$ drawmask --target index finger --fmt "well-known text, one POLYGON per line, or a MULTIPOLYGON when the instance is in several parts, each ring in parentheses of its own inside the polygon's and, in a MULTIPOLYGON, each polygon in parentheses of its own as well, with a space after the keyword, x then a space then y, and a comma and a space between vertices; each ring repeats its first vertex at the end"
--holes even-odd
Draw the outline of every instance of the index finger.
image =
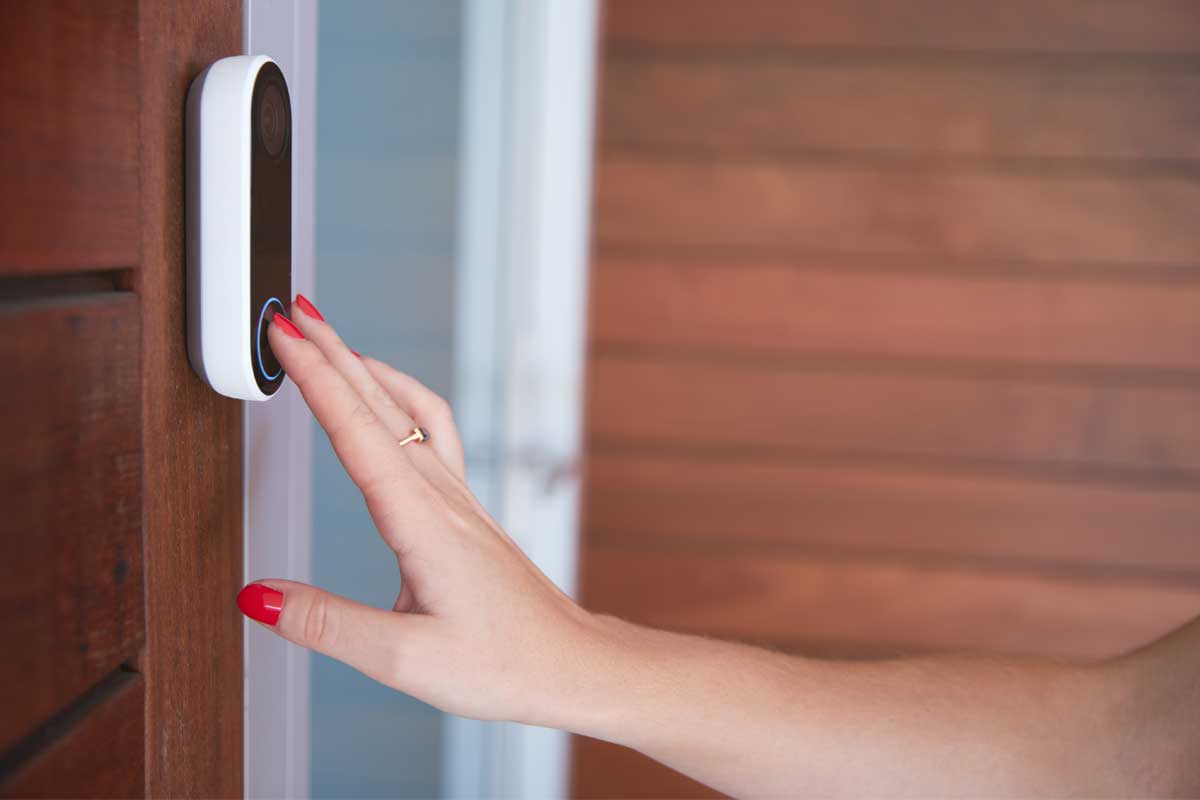
POLYGON ((272 351, 296 385, 317 420, 327 433, 338 457, 349 475, 369 499, 382 497, 381 490, 415 474, 415 469, 395 439, 370 406, 353 388, 312 342, 306 340, 290 320, 277 314, 269 326, 268 337, 272 351))

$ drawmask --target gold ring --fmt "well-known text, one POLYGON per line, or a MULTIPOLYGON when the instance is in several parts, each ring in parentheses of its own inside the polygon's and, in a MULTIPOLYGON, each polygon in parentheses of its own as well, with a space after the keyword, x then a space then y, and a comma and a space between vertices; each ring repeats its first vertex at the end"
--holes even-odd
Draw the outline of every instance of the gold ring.
POLYGON ((426 441, 430 438, 430 434, 424 429, 418 426, 419 427, 414 427, 412 433, 398 443, 402 446, 412 443, 421 443, 426 441))

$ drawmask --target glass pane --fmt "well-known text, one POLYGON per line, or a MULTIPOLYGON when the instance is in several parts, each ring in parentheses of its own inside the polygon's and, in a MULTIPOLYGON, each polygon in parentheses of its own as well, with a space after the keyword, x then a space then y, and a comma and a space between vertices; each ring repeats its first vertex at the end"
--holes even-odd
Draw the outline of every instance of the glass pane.
MULTIPOLYGON (((444 0, 322 2, 319 21, 317 170, 316 303, 352 347, 400 367, 445 396, 452 396, 455 309, 454 280, 462 57, 462 5, 444 0)), ((315 654, 312 669, 311 784, 313 797, 435 797, 441 794, 443 715, 432 708, 378 684, 336 661, 315 654)), ((314 441, 313 582, 329 590, 378 607, 391 607, 399 590, 394 556, 376 535, 359 493, 340 467, 323 432, 317 430, 314 441)))

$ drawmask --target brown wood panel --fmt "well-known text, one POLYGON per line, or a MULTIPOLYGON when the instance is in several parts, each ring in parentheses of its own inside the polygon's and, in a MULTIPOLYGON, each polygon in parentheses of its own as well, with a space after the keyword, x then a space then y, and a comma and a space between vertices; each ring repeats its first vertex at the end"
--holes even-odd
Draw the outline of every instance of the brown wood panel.
POLYGON ((1200 156, 1200 71, 1193 64, 1154 68, 1138 62, 1052 61, 1043 62, 912 58, 876 54, 852 59, 833 59, 799 51, 787 55, 770 50, 748 59, 682 56, 659 50, 652 55, 615 53, 606 60, 601 101, 602 142, 606 148, 646 147, 695 150, 717 153, 822 152, 930 158, 964 157, 997 158, 1024 157, 1086 159, 1194 159, 1200 156))
POLYGON ((129 292, 0 302, 0 364, 4 365, 6 391, 0 392, 0 504, 4 517, 0 548, 0 632, 6 654, 0 663, 0 750, 6 748, 123 662, 135 658, 142 641, 143 611, 140 501, 141 497, 139 345, 139 312, 136 298, 129 292))
POLYGON ((612 259, 600 262, 592 277, 593 342, 603 345, 680 348, 695 352, 984 361, 1035 365, 1200 370, 1200 283, 1084 282, 1076 278, 941 271, 866 270, 809 261, 793 264, 731 259, 710 262, 612 259))
POLYGON ((832 161, 710 161, 606 153, 601 159, 596 193, 597 237, 601 245, 771 249, 870 256, 926 256, 1063 263, 1084 262, 1138 266, 1177 266, 1193 268, 1200 262, 1200 226, 1195 225, 1195 208, 1200 207, 1200 181, 1185 174, 1158 172, 1148 174, 996 171, 898 164, 866 164, 832 161))
POLYGON ((608 445, 730 449, 753 452, 805 452, 907 460, 970 461, 1075 470, 1104 467, 1145 477, 1195 475, 1200 471, 1200 417, 1195 413, 1200 393, 1184 388, 1101 383, 1025 381, 1011 375, 916 373, 910 368, 852 367, 835 364, 699 363, 600 354, 591 361, 589 422, 591 441, 608 445))
POLYGON ((0 273, 39 273, 135 266, 139 258, 138 212, 138 38, 136 0, 93 3, 86 0, 47 0, 43 2, 0 2, 0 165, 0 273))
POLYGON ((124 672, 106 688, 102 697, 90 698, 85 708, 78 709, 53 725, 52 729, 39 732, 47 741, 26 760, 0 779, 0 797, 25 798, 121 798, 144 796, 144 765, 142 744, 144 727, 144 683, 140 676, 124 672))
POLYGON ((634 750, 587 737, 575 736, 572 740, 572 759, 577 766, 572 775, 572 797, 591 798, 717 798, 726 796, 658 763, 634 750))
POLYGON ((148 621, 144 670, 147 680, 145 755, 148 795, 237 797, 243 790, 242 619, 233 601, 242 581, 242 403, 218 395, 196 378, 189 365, 185 349, 183 168, 183 102, 191 80, 213 60, 242 52, 242 3, 238 0, 198 0, 185 4, 144 1, 140 6, 142 95, 140 124, 142 144, 141 247, 143 262, 136 285, 143 304, 142 383, 145 486, 144 521, 148 621))
POLYGON ((593 451, 587 461, 584 527, 589 541, 615 544, 656 541, 690 549, 734 548, 741 552, 773 552, 796 549, 911 558, 949 555, 1000 559, 1015 564, 1049 563, 1105 569, 1153 570, 1200 580, 1200 494, 1190 487, 1174 489, 1049 482, 1028 477, 879 466, 782 462, 749 457, 713 458, 593 451))
POLYGON ((983 569, 962 565, 882 560, 824 558, 785 553, 697 552, 610 547, 591 543, 582 562, 583 597, 588 607, 653 626, 807 650, 893 652, 955 650, 1081 658, 1107 657, 1139 646, 1200 614, 1200 585, 1126 580, 1111 577, 1054 575, 1021 570, 983 569))
POLYGON ((631 43, 659 46, 698 45, 717 47, 778 46, 872 48, 919 48, 1027 52, 1194 54, 1200 50, 1200 6, 1190 0, 954 0, 806 0, 745 0, 736 3, 723 0, 608 0, 605 4, 605 38, 608 45, 631 43))

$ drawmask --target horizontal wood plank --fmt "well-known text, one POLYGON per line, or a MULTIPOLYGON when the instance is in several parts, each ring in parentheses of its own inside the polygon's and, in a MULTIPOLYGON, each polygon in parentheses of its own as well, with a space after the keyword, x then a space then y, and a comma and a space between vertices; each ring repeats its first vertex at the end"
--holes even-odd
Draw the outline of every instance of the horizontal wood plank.
POLYGON ((607 45, 634 43, 654 46, 769 47, 920 48, 993 51, 1152 54, 1194 54, 1200 51, 1200 7, 1189 0, 1032 0, 963 0, 954 3, 943 0, 812 0, 800 4, 791 0, 746 0, 734 3, 722 0, 606 0, 604 18, 607 45))
POLYGON ((824 152, 924 158, 1024 158, 1162 160, 1200 158, 1200 68, 1176 66, 1156 69, 1129 62, 1008 63, 890 58, 886 53, 859 59, 788 58, 770 50, 753 59, 729 59, 717 54, 672 58, 669 50, 650 57, 616 53, 606 60, 600 107, 602 147, 680 149, 732 154, 824 152))
POLYGON ((0 664, 0 750, 61 709, 106 674, 136 656, 143 639, 140 424, 139 313, 137 298, 129 292, 0 303, 0 360, 8 389, 0 394, 0 505, 4 516, 0 538, 0 638, 6 653, 0 664))
POLYGON ((711 259, 699 262, 610 259, 601 261, 592 278, 593 341, 601 345, 680 348, 695 352, 981 361, 1031 365, 1200 370, 1200 283, 1085 282, 1076 278, 904 271, 847 269, 816 260, 799 260, 798 264, 711 259))
POLYGON ((856 651, 894 652, 959 650, 1075 658, 1105 658, 1141 645, 1200 614, 1200 585, 1128 581, 1102 577, 1085 578, 890 560, 835 559, 774 554, 712 553, 615 547, 586 544, 582 561, 582 594, 587 607, 658 627, 821 652, 856 651))
POLYGON ((598 243, 609 246, 772 249, 808 253, 877 256, 943 257, 1058 263, 1089 262, 1114 265, 1196 267, 1200 262, 1200 226, 1195 225, 1195 208, 1200 207, 1200 180, 1172 172, 1145 174, 1089 174, 994 171, 818 161, 712 161, 606 153, 600 160, 596 201, 598 243))
POLYGON ((969 461, 1084 472, 1090 469, 1118 470, 1146 478, 1200 475, 1200 417, 1195 413, 1200 394, 1185 388, 1015 379, 1011 376, 956 374, 824 364, 697 362, 600 354, 592 359, 589 386, 590 438, 593 444, 820 454, 940 462, 969 461))
POLYGON ((865 555, 900 554, 912 558, 950 556, 1109 570, 1150 570, 1200 580, 1200 491, 1062 483, 982 473, 786 462, 747 458, 692 458, 621 451, 593 451, 587 460, 584 525, 589 541, 613 544, 654 541, 691 549, 774 552, 804 549, 865 555))
POLYGON ((657 798, 663 800, 667 798, 719 798, 725 796, 631 749, 587 737, 573 736, 572 741, 572 798, 657 798))
POLYGON ((118 677, 102 697, 90 699, 86 707, 52 725, 52 730, 39 731, 45 743, 20 763, 11 765, 12 771, 0 776, 0 798, 122 798, 141 797, 144 793, 144 682, 140 675, 125 674, 118 677))
POLYGON ((54 0, 50 2, 0 2, 0 165, 0 273, 27 274, 133 267, 140 261, 139 214, 138 40, 137 3, 131 0, 98 4, 82 0, 54 0))

